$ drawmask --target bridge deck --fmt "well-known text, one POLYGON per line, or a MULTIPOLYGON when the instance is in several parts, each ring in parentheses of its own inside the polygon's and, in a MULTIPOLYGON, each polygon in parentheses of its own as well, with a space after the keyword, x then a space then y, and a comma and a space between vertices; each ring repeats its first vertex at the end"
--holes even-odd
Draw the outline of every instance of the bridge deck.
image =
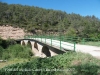
MULTIPOLYGON (((100 47, 93 46, 85 45, 76 44, 75 47, 75 51, 78 52, 88 53, 92 55, 93 56, 98 57, 96 58, 100 58, 100 47)), ((34 39, 47 44, 51 45, 51 42, 52 42, 52 46, 54 47, 58 47, 60 50, 60 41, 56 40, 53 40, 51 41, 51 39, 46 39, 45 41, 45 38, 42 38, 42 41, 41 38, 31 38, 29 39, 34 39)), ((74 51, 74 44, 62 41, 61 42, 61 47, 62 51, 63 49, 67 50, 71 50, 74 51)))

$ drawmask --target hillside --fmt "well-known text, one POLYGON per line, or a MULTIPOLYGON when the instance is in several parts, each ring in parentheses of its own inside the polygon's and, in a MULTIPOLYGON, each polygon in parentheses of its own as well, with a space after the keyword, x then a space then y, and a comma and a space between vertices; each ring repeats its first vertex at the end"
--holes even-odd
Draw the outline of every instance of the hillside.
POLYGON ((77 37, 94 38, 100 38, 100 19, 96 18, 93 14, 93 16, 82 16, 78 14, 73 13, 69 14, 63 11, 57 10, 59 11, 55 10, 49 9, 38 8, 40 7, 29 6, 25 5, 25 6, 17 4, 13 4, 9 5, 6 3, 1 3, 0 1, 0 25, 12 25, 14 27, 18 27, 23 28, 31 32, 36 34, 40 34, 41 31, 45 34, 48 34, 49 32, 53 32, 53 34, 55 33, 57 34, 61 32, 65 34, 64 35, 68 36, 77 37), (36 32, 36 31, 40 31, 40 32, 36 32))

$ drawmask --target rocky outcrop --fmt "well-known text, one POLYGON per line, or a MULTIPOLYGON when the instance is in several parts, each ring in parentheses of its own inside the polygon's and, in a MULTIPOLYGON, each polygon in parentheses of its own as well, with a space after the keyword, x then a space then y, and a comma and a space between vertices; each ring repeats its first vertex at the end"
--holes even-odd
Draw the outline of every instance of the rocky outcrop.
POLYGON ((25 34, 24 29, 18 28, 20 27, 15 28, 11 26, 7 25, 2 25, 4 26, 0 26, 0 36, 1 38, 6 39, 10 38, 11 39, 15 39, 24 38, 25 34))

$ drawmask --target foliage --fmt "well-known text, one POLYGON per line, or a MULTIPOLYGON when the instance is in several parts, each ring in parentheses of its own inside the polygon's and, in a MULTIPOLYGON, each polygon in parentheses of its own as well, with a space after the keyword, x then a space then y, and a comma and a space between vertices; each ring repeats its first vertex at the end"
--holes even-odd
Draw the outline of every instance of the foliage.
POLYGON ((11 45, 17 44, 16 43, 16 41, 12 39, 9 39, 5 40, 1 38, 0 39, 0 46, 4 48, 5 49, 11 45))
POLYGON ((68 35, 73 36, 89 38, 93 37, 94 38, 100 38, 100 25, 99 27, 100 23, 100 19, 96 18, 93 14, 93 16, 88 16, 88 15, 84 17, 78 14, 73 13, 69 14, 65 12, 61 11, 58 11, 50 9, 45 9, 37 7, 24 5, 25 6, 17 4, 12 4, 8 5, 7 3, 1 3, 0 1, 0 25, 7 25, 5 24, 12 25, 14 27, 18 27, 23 28, 33 33, 35 33, 32 31, 38 30, 38 29, 43 31, 43 32, 47 34, 46 32, 58 32, 59 34, 59 31, 63 31, 68 37, 68 35))
POLYGON ((98 75, 98 73, 99 75, 98 70, 100 70, 100 66, 94 65, 96 64, 92 64, 86 63, 88 64, 83 64, 85 65, 81 64, 83 65, 74 66, 75 70, 76 71, 72 74, 77 75, 98 75))
POLYGON ((0 60, 2 58, 3 50, 4 50, 0 45, 0 60))
POLYGON ((11 45, 6 49, 5 50, 3 53, 2 58, 5 59, 19 58, 30 58, 32 55, 31 49, 25 46, 22 46, 17 44, 15 45, 11 45))
POLYGON ((8 44, 7 46, 7 41, 2 39, 1 37, 0 40, 0 46, 4 48, 7 48, 8 44))
POLYGON ((19 75, 17 74, 25 75, 23 74, 34 75, 97 75, 99 73, 100 67, 100 61, 87 54, 78 53, 72 52, 69 52, 65 53, 65 54, 52 57, 48 58, 35 58, 29 62, 24 63, 20 64, 18 64, 6 67, 1 69, 0 72, 1 70, 0 74, 5 74, 10 75, 15 74, 19 75))
POLYGON ((16 44, 15 40, 12 39, 4 40, 0 38, 0 59, 5 59, 18 58, 30 58, 33 54, 30 48, 26 46, 23 46, 16 44))

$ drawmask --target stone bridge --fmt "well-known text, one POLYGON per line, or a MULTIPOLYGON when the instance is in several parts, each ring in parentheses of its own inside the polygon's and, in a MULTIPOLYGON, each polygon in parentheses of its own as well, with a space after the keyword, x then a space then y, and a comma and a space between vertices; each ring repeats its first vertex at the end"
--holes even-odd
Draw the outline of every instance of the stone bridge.
POLYGON ((97 58, 100 58, 100 47, 94 46, 84 45, 71 43, 57 40, 44 38, 40 39, 42 38, 30 38, 26 39, 21 39, 20 38, 19 43, 21 43, 21 45, 28 45, 32 50, 35 56, 44 57, 42 58, 47 57, 55 56, 56 55, 65 53, 65 52, 70 50, 71 51, 79 52, 86 53, 87 53, 97 58))
POLYGON ((46 44, 42 42, 36 41, 38 40, 30 39, 22 39, 18 42, 22 44, 20 45, 25 45, 29 46, 32 50, 32 52, 33 52, 35 56, 42 57, 42 58, 47 57, 55 56, 56 55, 65 53, 65 52, 60 50, 57 48, 53 47, 48 44, 46 44))

